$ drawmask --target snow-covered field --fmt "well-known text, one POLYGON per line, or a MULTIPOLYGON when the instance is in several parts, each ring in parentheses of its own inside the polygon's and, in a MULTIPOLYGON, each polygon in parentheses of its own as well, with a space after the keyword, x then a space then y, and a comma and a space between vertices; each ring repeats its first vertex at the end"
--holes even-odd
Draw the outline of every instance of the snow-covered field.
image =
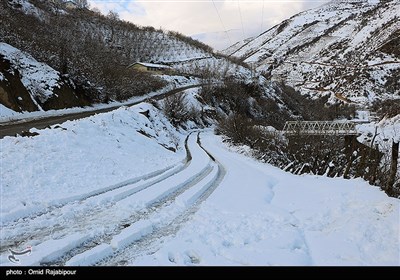
POLYGON ((334 179, 318 176, 296 176, 238 154, 232 151, 209 131, 193 132, 187 137, 174 129, 160 111, 148 104, 142 103, 130 108, 124 107, 115 111, 61 124, 59 128, 40 130, 39 135, 31 138, 7 137, 1 140, 1 236, 0 265, 10 265, 7 249, 21 250, 32 245, 32 254, 19 257, 22 265, 56 264, 61 265, 399 265, 399 200, 387 197, 385 193, 361 180, 334 179))

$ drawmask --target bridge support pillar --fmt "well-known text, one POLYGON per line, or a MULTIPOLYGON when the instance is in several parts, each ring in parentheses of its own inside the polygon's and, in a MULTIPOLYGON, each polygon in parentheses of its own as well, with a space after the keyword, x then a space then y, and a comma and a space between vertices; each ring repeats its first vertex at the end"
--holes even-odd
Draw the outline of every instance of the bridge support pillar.
POLYGON ((358 155, 353 153, 357 150, 357 143, 356 136, 352 135, 348 135, 344 137, 345 141, 345 153, 347 160, 347 164, 343 173, 343 177, 347 179, 349 179, 349 173, 353 163, 357 157, 357 156, 358 155))
POLYGON ((388 182, 387 183, 386 190, 389 195, 394 195, 396 192, 395 187, 396 189, 395 182, 395 181, 397 173, 397 169, 399 154, 399 142, 392 141, 392 151, 391 162, 391 166, 389 174, 388 182))

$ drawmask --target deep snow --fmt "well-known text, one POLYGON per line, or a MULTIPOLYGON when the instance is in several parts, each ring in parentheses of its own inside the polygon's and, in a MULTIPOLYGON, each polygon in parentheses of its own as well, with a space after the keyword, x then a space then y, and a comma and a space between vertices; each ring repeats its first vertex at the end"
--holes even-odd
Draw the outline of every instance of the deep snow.
MULTIPOLYGON (((187 141, 192 160, 185 163, 184 134, 175 130, 161 112, 148 104, 142 103, 131 108, 123 107, 115 111, 61 124, 59 128, 40 130, 37 137, 7 137, 1 140, 1 244, 18 250, 28 245, 33 246, 32 254, 23 258, 21 264, 29 265, 55 262, 68 265, 118 264, 133 265, 399 265, 399 200, 387 197, 384 192, 360 179, 352 180, 305 175, 297 176, 238 154, 221 142, 221 138, 209 132, 200 132, 201 145, 218 161, 214 162, 197 143, 197 133, 192 133, 187 141), (79 199, 95 193, 99 194, 84 200, 79 199), (175 153, 165 148, 178 148, 175 153)), ((0 265, 9 265, 6 252, 2 251, 0 265)))

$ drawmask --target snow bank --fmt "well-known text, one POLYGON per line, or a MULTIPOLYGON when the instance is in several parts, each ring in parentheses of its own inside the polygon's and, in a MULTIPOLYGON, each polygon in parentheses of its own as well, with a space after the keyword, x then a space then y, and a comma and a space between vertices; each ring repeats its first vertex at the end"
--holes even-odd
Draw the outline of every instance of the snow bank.
POLYGON ((0 105, 0 117, 7 117, 7 118, 18 115, 18 113, 13 110, 8 108, 1 104, 0 105))
POLYGON ((117 249, 121 249, 125 247, 131 243, 152 232, 153 230, 153 226, 150 220, 144 220, 136 223, 131 226, 130 226, 125 229, 119 234, 112 239, 111 244, 112 248, 117 249))

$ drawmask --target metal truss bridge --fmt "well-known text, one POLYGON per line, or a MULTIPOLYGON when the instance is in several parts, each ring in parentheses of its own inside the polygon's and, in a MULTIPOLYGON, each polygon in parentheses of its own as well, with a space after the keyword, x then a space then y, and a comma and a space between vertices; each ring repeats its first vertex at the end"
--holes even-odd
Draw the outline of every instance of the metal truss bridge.
POLYGON ((284 126, 283 131, 286 135, 290 136, 301 135, 332 135, 337 136, 358 135, 358 134, 355 128, 355 123, 347 121, 287 121, 284 126))

